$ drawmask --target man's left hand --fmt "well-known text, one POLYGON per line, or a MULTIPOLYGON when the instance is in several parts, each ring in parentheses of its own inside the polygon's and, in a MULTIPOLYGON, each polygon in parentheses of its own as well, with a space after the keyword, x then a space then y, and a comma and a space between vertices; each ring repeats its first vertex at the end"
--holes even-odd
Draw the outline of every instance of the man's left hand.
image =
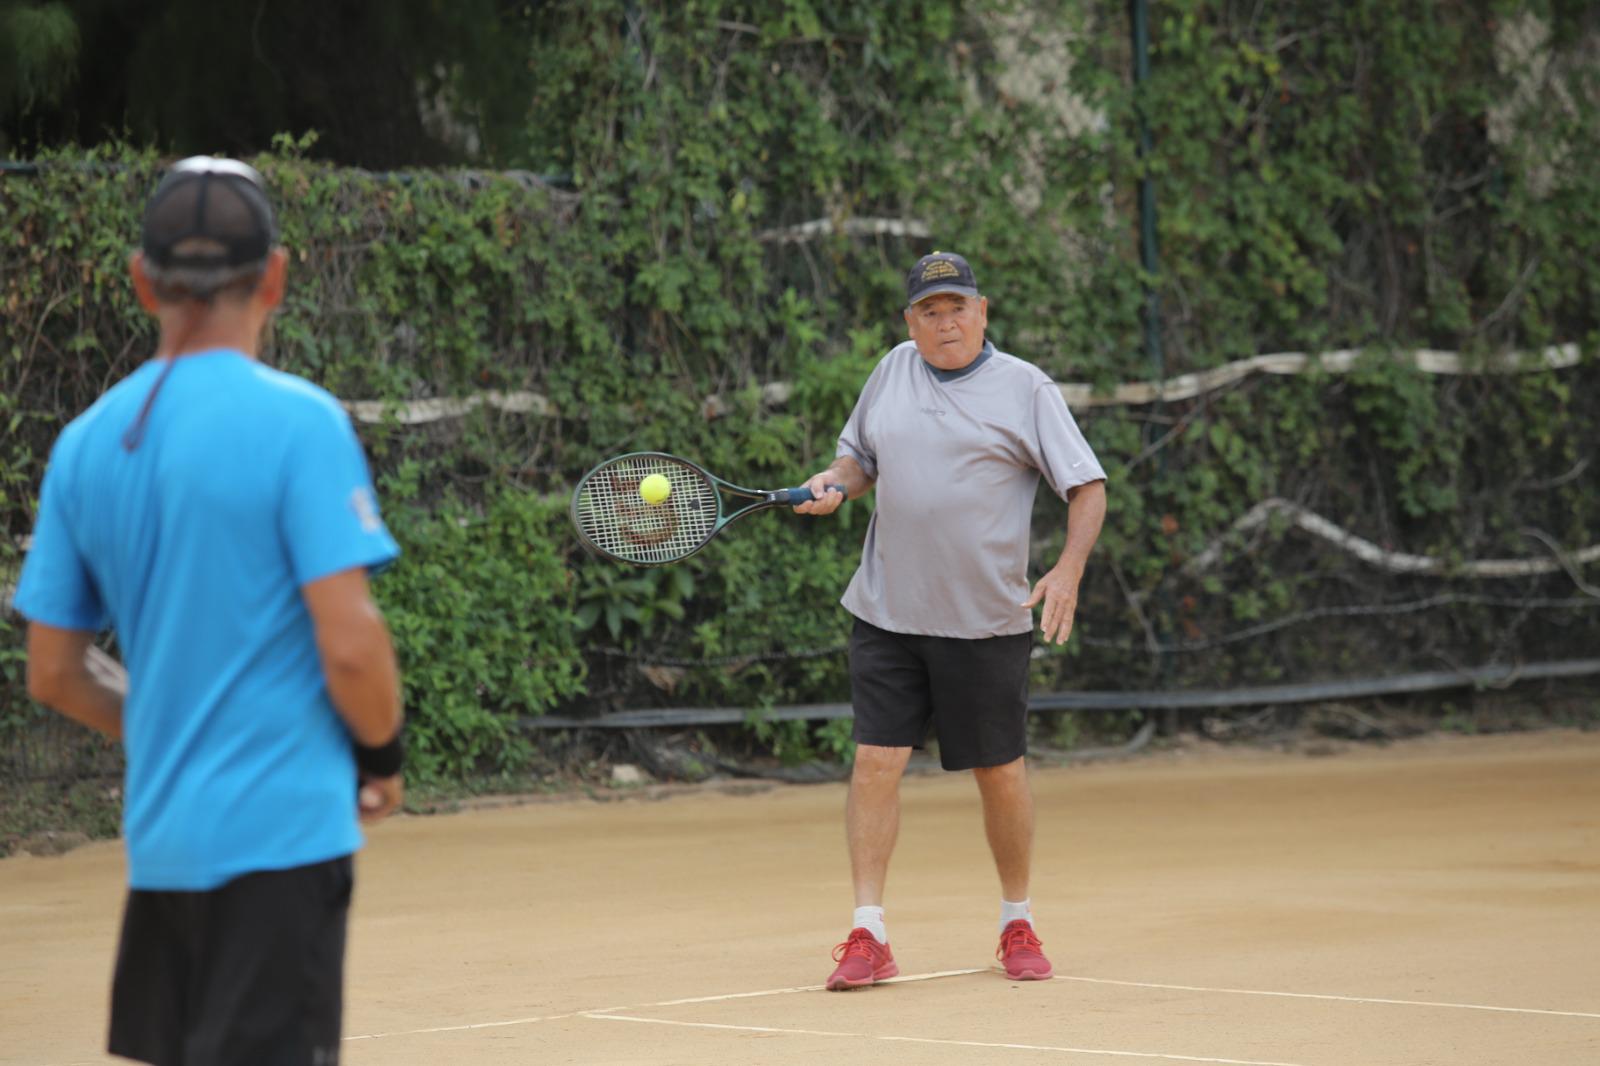
POLYGON ((389 777, 362 776, 358 793, 358 811, 361 823, 370 825, 382 820, 399 808, 404 800, 403 775, 397 774, 389 777))
POLYGON ((1046 573, 1034 587, 1031 596, 1021 605, 1031 609, 1042 601, 1044 605, 1040 626, 1045 643, 1066 644, 1073 626, 1081 577, 1055 568, 1046 573))

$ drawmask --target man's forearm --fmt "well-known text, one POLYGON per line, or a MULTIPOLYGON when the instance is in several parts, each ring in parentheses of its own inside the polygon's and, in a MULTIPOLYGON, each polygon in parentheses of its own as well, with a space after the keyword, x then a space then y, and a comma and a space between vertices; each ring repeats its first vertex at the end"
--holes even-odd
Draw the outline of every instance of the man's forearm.
POLYGON ((324 647, 322 657, 325 678, 331 701, 358 743, 370 746, 386 744, 397 732, 403 717, 399 676, 392 644, 386 628, 378 621, 357 638, 340 642, 337 652, 324 647))
POLYGON ((114 739, 120 739, 122 735, 123 696, 86 672, 74 676, 51 702, 50 706, 65 716, 114 739))
POLYGON ((30 694, 39 702, 80 723, 115 739, 122 737, 123 694, 126 690, 125 675, 113 660, 92 645, 92 633, 31 624, 29 628, 28 686, 30 694))
POLYGON ((854 499, 869 491, 874 483, 873 479, 869 478, 857 460, 851 456, 846 455, 837 457, 825 472, 830 484, 836 484, 843 487, 847 498, 854 499))
POLYGON ((392 641, 382 615, 370 596, 365 568, 357 567, 325 576, 302 586, 302 594, 312 618, 317 646, 330 699, 357 743, 366 746, 384 745, 396 734, 402 719, 400 683, 392 641))
POLYGON ((1076 579, 1082 576, 1089 556, 1101 532, 1106 512, 1105 481, 1093 481, 1068 490, 1068 518, 1066 543, 1055 568, 1069 573, 1076 579))

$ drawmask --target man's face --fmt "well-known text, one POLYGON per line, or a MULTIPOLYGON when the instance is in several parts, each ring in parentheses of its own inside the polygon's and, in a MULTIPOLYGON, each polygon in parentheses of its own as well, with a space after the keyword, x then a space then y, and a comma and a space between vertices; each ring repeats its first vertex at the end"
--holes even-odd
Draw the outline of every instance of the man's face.
POLYGON ((951 294, 942 294, 925 298, 904 311, 910 337, 915 343, 921 355, 930 365, 942 370, 962 369, 976 359, 983 347, 987 322, 987 300, 983 297, 969 297, 951 294))

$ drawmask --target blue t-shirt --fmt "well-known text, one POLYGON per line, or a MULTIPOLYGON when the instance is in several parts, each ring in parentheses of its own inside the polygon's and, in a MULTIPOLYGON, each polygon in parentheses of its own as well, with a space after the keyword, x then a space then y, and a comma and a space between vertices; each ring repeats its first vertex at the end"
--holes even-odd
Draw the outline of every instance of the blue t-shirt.
POLYGON ((351 738, 329 699, 302 585, 347 569, 383 566, 399 554, 379 515, 363 453, 346 414, 328 392, 228 349, 180 356, 154 400, 141 444, 130 453, 122 442, 164 364, 153 359, 114 387, 63 431, 51 454, 32 542, 13 605, 32 621, 70 630, 115 629, 130 677, 122 721, 127 765, 123 826, 133 889, 206 891, 247 872, 295 867, 349 854, 360 846, 351 738))

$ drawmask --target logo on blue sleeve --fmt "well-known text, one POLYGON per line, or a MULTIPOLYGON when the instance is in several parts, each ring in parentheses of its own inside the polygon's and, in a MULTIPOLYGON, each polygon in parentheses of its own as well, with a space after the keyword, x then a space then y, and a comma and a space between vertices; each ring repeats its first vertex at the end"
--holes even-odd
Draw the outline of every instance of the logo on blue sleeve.
POLYGON ((370 534, 379 531, 382 527, 377 507, 370 491, 364 486, 360 486, 353 490, 350 499, 350 505, 357 517, 363 531, 370 534))

